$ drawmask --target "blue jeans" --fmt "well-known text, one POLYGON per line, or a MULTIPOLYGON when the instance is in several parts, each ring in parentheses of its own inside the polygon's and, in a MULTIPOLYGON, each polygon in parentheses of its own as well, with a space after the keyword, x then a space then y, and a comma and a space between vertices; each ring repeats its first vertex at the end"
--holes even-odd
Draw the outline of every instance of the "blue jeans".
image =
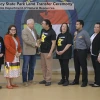
POLYGON ((23 82, 27 82, 27 77, 28 79, 28 81, 33 80, 34 74, 34 70, 36 63, 36 55, 23 55, 23 63, 22 74, 23 82), (28 66, 29 64, 29 68, 28 66))

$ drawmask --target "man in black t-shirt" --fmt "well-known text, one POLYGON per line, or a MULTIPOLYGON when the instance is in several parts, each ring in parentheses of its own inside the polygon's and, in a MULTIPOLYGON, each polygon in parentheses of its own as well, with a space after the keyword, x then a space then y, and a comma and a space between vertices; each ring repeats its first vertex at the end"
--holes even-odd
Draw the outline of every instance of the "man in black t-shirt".
POLYGON ((51 85, 51 81, 52 69, 52 54, 55 47, 56 39, 56 34, 54 30, 53 31, 51 23, 48 19, 44 19, 46 20, 43 20, 42 25, 43 28, 41 32, 41 37, 40 35, 41 39, 41 44, 40 48, 41 52, 41 65, 43 73, 44 80, 38 83, 42 84, 46 84, 44 85, 47 86, 51 85))

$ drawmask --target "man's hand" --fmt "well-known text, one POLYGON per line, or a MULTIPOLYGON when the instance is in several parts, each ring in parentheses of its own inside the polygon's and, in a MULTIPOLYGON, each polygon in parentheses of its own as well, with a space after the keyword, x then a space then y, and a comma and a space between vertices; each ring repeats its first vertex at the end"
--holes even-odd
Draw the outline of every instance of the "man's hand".
POLYGON ((48 53, 47 58, 47 59, 51 58, 52 54, 50 53, 48 53))
POLYGON ((40 46, 37 42, 35 48, 39 48, 40 46))
POLYGON ((37 44, 40 48, 41 43, 41 39, 38 39, 37 42, 37 44))

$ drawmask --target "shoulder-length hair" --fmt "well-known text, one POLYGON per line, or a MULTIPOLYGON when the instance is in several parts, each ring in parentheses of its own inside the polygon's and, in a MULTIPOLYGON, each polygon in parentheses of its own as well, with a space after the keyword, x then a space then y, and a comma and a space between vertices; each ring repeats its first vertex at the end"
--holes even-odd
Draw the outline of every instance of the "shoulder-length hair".
POLYGON ((12 27, 15 27, 16 31, 16 34, 15 32, 14 37, 17 37, 17 29, 15 25, 11 25, 8 27, 8 31, 7 34, 9 34, 12 27))
POLYGON ((60 28, 60 32, 62 32, 62 25, 65 24, 66 24, 67 29, 66 32, 67 33, 69 33, 69 27, 67 23, 62 23, 61 27, 60 28))

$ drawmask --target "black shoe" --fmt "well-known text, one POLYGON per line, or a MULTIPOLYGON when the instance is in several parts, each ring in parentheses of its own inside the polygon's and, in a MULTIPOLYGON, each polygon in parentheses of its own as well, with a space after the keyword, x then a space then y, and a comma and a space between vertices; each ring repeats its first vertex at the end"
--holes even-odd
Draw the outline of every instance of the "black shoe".
POLYGON ((100 87, 100 85, 94 84, 93 83, 92 87, 100 87))
POLYGON ((95 84, 93 83, 92 83, 88 85, 90 85, 91 86, 95 84))
POLYGON ((45 86, 50 86, 51 84, 51 82, 47 82, 46 81, 45 86))
POLYGON ((64 84, 65 80, 61 79, 59 83, 58 81, 58 85, 60 85, 64 84))
POLYGON ((86 87, 87 85, 87 83, 82 83, 81 87, 86 87))
POLYGON ((63 84, 63 86, 68 86, 69 85, 69 81, 66 80, 63 84))
POLYGON ((89 85, 91 86, 95 84, 95 81, 94 83, 90 83, 89 85))
POLYGON ((72 81, 74 82, 70 83, 70 85, 79 85, 79 82, 72 81))
POLYGON ((46 81, 44 80, 42 81, 40 81, 39 84, 46 84, 46 81))
POLYGON ((0 86, 0 89, 2 89, 2 86, 0 86))

